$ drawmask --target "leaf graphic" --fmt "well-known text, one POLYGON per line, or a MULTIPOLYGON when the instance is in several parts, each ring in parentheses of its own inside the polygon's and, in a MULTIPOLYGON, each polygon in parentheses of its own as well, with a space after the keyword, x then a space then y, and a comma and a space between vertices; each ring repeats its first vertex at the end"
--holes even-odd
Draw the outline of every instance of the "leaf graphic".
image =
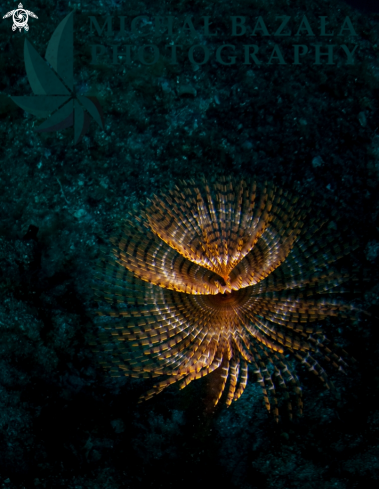
POLYGON ((96 97, 92 97, 78 96, 78 99, 88 111, 91 116, 92 116, 102 129, 104 129, 104 125, 103 114, 102 109, 98 100, 96 97))
POLYGON ((74 120, 73 107, 73 100, 69 100, 69 102, 67 103, 51 116, 36 128, 33 129, 37 132, 52 132, 65 129, 73 125, 74 120))
POLYGON ((38 117, 47 117, 51 113, 56 110, 71 98, 67 96, 12 96, 11 99, 20 107, 27 112, 32 114, 38 117))
POLYGON ((74 63, 73 54, 73 18, 74 12, 70 12, 60 23, 54 31, 48 44, 45 56, 46 61, 41 57, 29 41, 25 40, 24 47, 24 57, 27 76, 35 97, 23 96, 11 97, 16 104, 26 111, 38 117, 50 117, 33 130, 37 132, 51 132, 64 129, 74 125, 74 144, 81 140, 86 133, 92 116, 102 129, 104 129, 104 120, 100 103, 96 97, 77 96, 73 93, 74 85, 73 67, 74 63))
POLYGON ((81 140, 88 130, 90 122, 90 118, 88 114, 82 107, 76 99, 74 102, 75 111, 74 122, 74 145, 81 140))
POLYGON ((60 23, 52 35, 47 47, 45 58, 51 65, 71 91, 74 85, 73 68, 73 12, 70 12, 60 23))
POLYGON ((34 94, 39 95, 69 95, 70 93, 54 72, 47 64, 27 39, 25 39, 24 48, 24 52, 25 66, 28 79, 34 94))

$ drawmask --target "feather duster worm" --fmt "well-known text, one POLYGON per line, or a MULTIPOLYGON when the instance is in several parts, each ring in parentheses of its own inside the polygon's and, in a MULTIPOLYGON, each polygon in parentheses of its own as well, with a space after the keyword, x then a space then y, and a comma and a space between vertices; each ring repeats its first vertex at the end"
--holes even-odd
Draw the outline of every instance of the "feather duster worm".
POLYGON ((97 273, 97 294, 109 303, 100 313, 100 333, 91 343, 95 351, 105 351, 103 366, 113 376, 151 377, 164 376, 140 400, 149 399, 177 381, 181 388, 219 368, 221 379, 216 405, 227 385, 226 402, 228 406, 242 395, 247 384, 249 367, 261 386, 266 407, 278 421, 277 389, 281 387, 286 397, 291 416, 290 390, 294 394, 300 413, 302 409, 301 390, 297 376, 291 369, 287 354, 291 353, 330 388, 331 383, 317 358, 323 357, 341 371, 346 364, 343 358, 327 348, 329 342, 318 327, 319 321, 329 316, 345 315, 352 307, 330 297, 347 278, 349 274, 336 271, 331 264, 352 250, 335 231, 332 237, 320 212, 311 208, 311 203, 271 184, 258 185, 256 181, 220 177, 212 183, 205 180, 180 182, 180 186, 154 197, 142 213, 129 215, 122 231, 111 239, 114 246, 112 257, 103 255, 97 273))

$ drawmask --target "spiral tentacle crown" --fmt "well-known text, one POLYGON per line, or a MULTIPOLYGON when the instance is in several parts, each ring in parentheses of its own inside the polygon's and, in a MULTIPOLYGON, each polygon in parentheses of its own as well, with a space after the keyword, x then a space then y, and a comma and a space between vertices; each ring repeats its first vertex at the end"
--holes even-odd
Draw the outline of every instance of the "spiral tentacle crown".
POLYGON ((95 290, 108 304, 99 314, 99 333, 91 343, 95 351, 102 352, 102 364, 114 376, 151 377, 164 376, 140 399, 145 401, 177 381, 181 388, 217 369, 221 378, 216 405, 227 385, 226 402, 228 406, 243 394, 248 378, 248 366, 261 386, 266 407, 278 421, 277 389, 283 389, 291 417, 292 408, 290 400, 294 395, 300 412, 302 408, 301 387, 288 359, 288 353, 292 353, 329 388, 332 384, 317 358, 327 360, 342 372, 345 365, 346 352, 339 356, 328 347, 329 341, 319 328, 319 321, 329 316, 345 315, 351 311, 351 306, 330 297, 349 278, 349 274, 337 271, 331 264, 351 251, 353 246, 345 244, 335 231, 332 236, 320 211, 311 208, 311 203, 271 184, 259 184, 253 179, 238 180, 222 176, 212 183, 205 180, 180 182, 180 186, 152 198, 143 212, 129 214, 122 231, 111 239, 114 246, 111 256, 102 255, 97 272, 95 290))

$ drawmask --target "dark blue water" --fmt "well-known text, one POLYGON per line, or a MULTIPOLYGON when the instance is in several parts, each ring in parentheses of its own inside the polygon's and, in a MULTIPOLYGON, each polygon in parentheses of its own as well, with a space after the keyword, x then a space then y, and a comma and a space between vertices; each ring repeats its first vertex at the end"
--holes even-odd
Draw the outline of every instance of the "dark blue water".
POLYGON ((346 3, 361 11, 368 13, 379 13, 379 0, 344 0, 346 3))

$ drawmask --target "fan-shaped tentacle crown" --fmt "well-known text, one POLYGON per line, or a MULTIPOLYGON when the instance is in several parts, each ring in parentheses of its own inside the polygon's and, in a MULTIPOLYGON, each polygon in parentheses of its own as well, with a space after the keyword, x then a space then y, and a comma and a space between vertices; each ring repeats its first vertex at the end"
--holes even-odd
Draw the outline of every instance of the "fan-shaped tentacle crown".
POLYGON ((112 257, 103 256, 98 267, 96 291, 110 304, 100 312, 100 334, 92 343, 95 350, 111 352, 111 357, 104 356, 103 365, 113 376, 152 377, 166 375, 141 399, 149 399, 177 381, 181 388, 219 368, 221 372, 220 392, 215 400, 217 405, 229 378, 226 405, 238 399, 246 388, 249 364, 262 388, 266 406, 278 418, 276 391, 278 386, 294 392, 301 412, 301 390, 297 378, 284 354, 290 351, 310 370, 317 374, 327 387, 331 384, 316 357, 322 355, 341 371, 346 362, 326 346, 328 341, 318 328, 319 320, 349 311, 351 306, 330 298, 329 294, 349 278, 348 274, 337 271, 330 265, 352 249, 335 234, 332 238, 319 211, 311 208, 311 203, 271 184, 258 185, 255 180, 221 177, 212 182, 204 180, 181 182, 180 186, 154 197, 140 214, 129 214, 122 231, 111 239, 114 246, 112 257))

